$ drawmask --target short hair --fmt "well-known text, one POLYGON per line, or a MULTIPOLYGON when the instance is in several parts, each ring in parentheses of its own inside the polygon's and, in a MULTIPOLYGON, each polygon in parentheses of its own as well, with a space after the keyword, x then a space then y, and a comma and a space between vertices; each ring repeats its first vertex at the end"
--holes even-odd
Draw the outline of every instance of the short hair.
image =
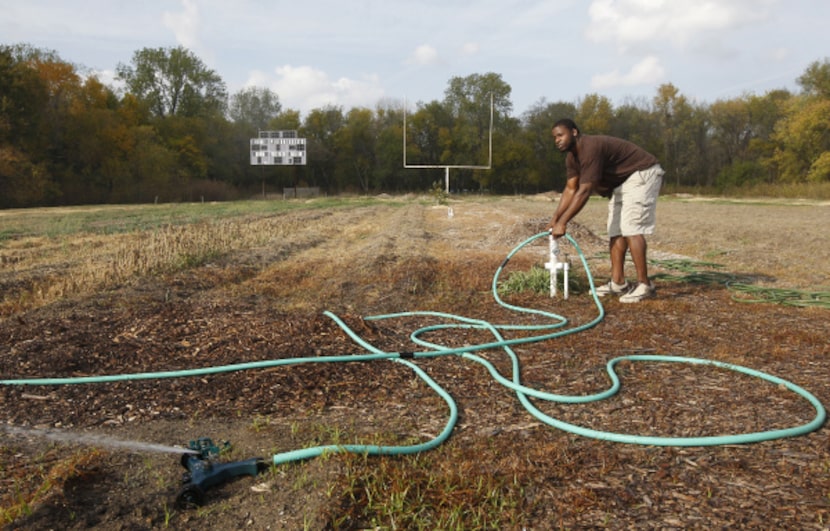
POLYGON ((579 134, 579 129, 576 123, 572 119, 568 118, 562 118, 556 122, 553 126, 553 128, 560 127, 564 127, 571 130, 576 130, 579 134))

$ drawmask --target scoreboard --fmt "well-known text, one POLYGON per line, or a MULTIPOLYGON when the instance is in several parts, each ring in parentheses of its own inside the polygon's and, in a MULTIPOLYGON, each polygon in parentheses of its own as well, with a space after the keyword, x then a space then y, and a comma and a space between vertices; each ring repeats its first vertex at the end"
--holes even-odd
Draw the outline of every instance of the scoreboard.
POLYGON ((250 165, 306 165, 306 138, 297 138, 297 130, 283 130, 281 131, 259 131, 258 138, 250 138, 250 165))

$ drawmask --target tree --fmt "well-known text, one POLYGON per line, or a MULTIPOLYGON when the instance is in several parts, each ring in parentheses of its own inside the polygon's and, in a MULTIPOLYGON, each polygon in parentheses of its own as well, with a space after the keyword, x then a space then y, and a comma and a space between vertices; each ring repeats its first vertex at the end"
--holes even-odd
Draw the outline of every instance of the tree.
POLYGON ((503 81, 501 74, 491 73, 484 74, 474 74, 464 77, 455 77, 451 78, 445 91, 444 103, 448 106, 448 110, 456 117, 467 115, 475 116, 475 122, 482 128, 487 129, 489 125, 490 106, 491 96, 495 113, 502 115, 509 115, 512 110, 512 103, 509 98, 512 90, 509 84, 503 81))
POLYGON ((776 123, 781 123, 785 115, 784 110, 791 96, 787 91, 777 90, 762 96, 750 95, 735 99, 717 101, 708 108, 711 121, 711 143, 717 175, 717 183, 719 187, 732 187, 773 180, 775 174, 764 170, 763 161, 771 159, 779 145, 773 138, 776 123))
POLYGON ((70 107, 80 88, 81 80, 74 66, 61 60, 56 54, 48 53, 34 53, 29 60, 29 65, 37 74, 46 89, 47 99, 46 105, 42 110, 34 149, 42 153, 53 175, 62 173, 63 167, 67 157, 67 140, 69 140, 66 129, 69 123, 68 116, 70 107))
POLYGON ((610 134, 631 141, 649 152, 659 156, 663 148, 663 140, 660 122, 646 99, 630 99, 625 101, 615 109, 610 134))
POLYGON ((554 123, 563 118, 571 118, 577 115, 575 104, 564 102, 548 103, 544 98, 532 106, 522 117, 522 126, 524 141, 530 149, 530 154, 526 162, 527 168, 529 172, 528 181, 546 189, 563 190, 566 180, 565 176, 564 157, 557 148, 552 138, 552 128, 554 123))
POLYGON ((748 102, 752 132, 747 155, 751 161, 761 166, 763 171, 762 180, 773 184, 778 178, 778 171, 774 164, 770 163, 778 146, 773 137, 776 125, 784 119, 793 96, 788 90, 772 90, 761 96, 754 95, 749 97, 748 102))
POLYGON ((830 98, 816 97, 801 97, 793 100, 787 116, 778 125, 772 139, 777 146, 773 155, 767 164, 773 164, 779 173, 779 178, 784 182, 830 181, 830 98))
POLYGON ((235 123, 250 127, 252 132, 265 129, 268 123, 281 113, 282 107, 278 95, 269 89, 257 87, 247 87, 231 96, 228 111, 229 118, 235 123))
POLYGON ((234 158, 233 153, 220 148, 221 144, 235 139, 220 137, 228 131, 225 125, 225 112, 227 105, 227 95, 224 82, 197 57, 185 48, 180 46, 173 48, 145 48, 134 53, 131 65, 118 64, 117 75, 127 86, 127 96, 134 97, 149 110, 150 120, 158 135, 142 135, 142 141, 148 144, 159 140, 163 145, 155 159, 167 166, 171 157, 176 168, 164 183, 156 182, 154 186, 163 194, 172 199, 193 199, 195 184, 206 183, 218 175, 233 176, 235 172, 228 172, 220 163, 234 158))
POLYGON ((401 191, 410 173, 402 164, 403 109, 400 103, 390 101, 385 104, 378 104, 375 114, 376 146, 376 167, 375 171, 377 187, 382 190, 401 191))
POLYGON ((806 95, 826 98, 830 98, 830 61, 826 58, 822 61, 813 62, 801 76, 797 80, 806 95))
MULTIPOLYGON (((26 191, 23 195, 30 204, 54 204, 61 194, 61 181, 73 178, 68 160, 71 140, 67 131, 72 123, 71 110, 81 90, 81 79, 74 66, 61 60, 55 52, 37 49, 25 44, 6 49, 11 55, 5 55, 6 75, 1 76, 10 84, 10 91, 1 98, 5 117, 0 119, 0 129, 3 121, 16 129, 10 131, 12 138, 7 141, 15 147, 13 156, 7 151, 7 162, 12 161, 13 174, 20 178, 33 180, 19 188, 26 191)), ((19 195, 13 190, 12 195, 19 195)))
POLYGON ((299 130, 301 125, 300 112, 294 109, 285 109, 279 113, 268 122, 267 127, 268 130, 299 130))
MULTIPOLYGON (((473 74, 466 77, 455 77, 451 79, 445 92, 444 103, 454 119, 451 131, 453 150, 447 153, 444 162, 451 165, 472 165, 479 166, 486 165, 489 160, 490 148, 489 140, 490 132, 491 102, 494 128, 498 128, 503 119, 507 118, 512 110, 512 104, 510 100, 511 86, 503 81, 500 74, 488 73, 486 74, 473 74)), ((464 179, 469 172, 460 172, 457 188, 465 188, 464 179)), ((472 174, 472 180, 477 181, 481 189, 483 176, 472 174)))
MULTIPOLYGON (((407 118, 406 143, 405 149, 407 164, 427 166, 445 164, 449 164, 449 158, 453 150, 452 138, 450 133, 454 120, 446 105, 434 100, 426 104, 419 103, 415 112, 407 118)), ((443 172, 436 168, 408 168, 407 173, 407 182, 410 188, 417 189, 429 189, 436 180, 445 178, 443 172)))
POLYGON ((226 105, 227 95, 224 82, 197 57, 182 46, 172 48, 145 48, 134 53, 131 66, 119 63, 116 70, 118 79, 125 83, 129 92, 148 102, 151 111, 155 117, 209 115, 224 112, 226 105))
POLYGON ((405 113, 399 102, 383 101, 374 109, 330 107, 310 110, 303 122, 299 111, 283 108, 277 95, 268 89, 249 86, 228 99, 223 81, 185 48, 148 48, 135 52, 129 65, 118 64, 117 75, 126 85, 126 91, 117 92, 51 52, 26 45, 0 46, 0 207, 108 201, 192 200, 205 195, 219 199, 237 196, 237 190, 251 192, 272 178, 284 186, 321 186, 334 191, 384 191, 429 190, 437 182, 443 184, 445 166, 483 166, 489 161, 491 102, 493 111, 492 170, 454 169, 451 177, 453 189, 474 189, 518 193, 562 188, 565 181, 563 155, 555 148, 550 132, 553 123, 564 117, 573 117, 586 134, 609 134, 628 139, 657 155, 667 172, 667 181, 680 186, 736 186, 761 180, 793 182, 830 180, 830 63, 827 59, 812 63, 797 80, 803 90, 798 95, 780 90, 702 105, 691 102, 672 84, 661 85, 653 98, 627 102, 615 109, 606 97, 592 92, 573 103, 539 101, 519 119, 512 117, 511 88, 498 73, 489 73, 450 78, 442 101, 418 102, 413 113, 405 113), (262 129, 296 130, 306 141, 307 165, 277 168, 250 166, 249 139, 262 129), (430 168, 404 168, 403 161, 430 168))
POLYGON ((776 123, 775 130, 771 137, 775 153, 764 162, 776 173, 780 179, 787 182, 822 181, 830 181, 830 63, 826 60, 811 64, 798 80, 803 89, 803 93, 786 101, 785 116, 776 123))
POLYGON ((57 194, 57 189, 52 182, 44 161, 45 157, 38 147, 41 124, 49 99, 46 85, 30 62, 37 54, 34 49, 24 46, 0 46, 0 208, 34 206, 57 194))
POLYGON ((307 140, 307 163, 312 185, 319 185, 327 188, 333 185, 334 174, 337 158, 337 149, 334 142, 337 131, 342 128, 345 120, 342 107, 330 105, 321 109, 314 109, 308 113, 302 127, 302 134, 307 140))
POLYGON ((355 183, 361 191, 368 192, 374 184, 373 178, 376 161, 376 137, 374 133, 372 114, 371 110, 364 108, 354 108, 347 113, 344 127, 335 134, 335 142, 338 152, 338 164, 336 170, 337 177, 341 189, 350 189, 355 183))
POLYGON ((133 125, 125 120, 125 116, 118 112, 119 104, 114 92, 94 77, 89 77, 74 92, 65 116, 64 155, 67 171, 62 183, 64 200, 69 203, 92 202, 102 202, 107 201, 112 190, 112 173, 119 166, 118 162, 126 156, 131 145, 127 139, 129 135, 128 129, 133 125))
POLYGON ((0 144, 9 143, 19 148, 32 147, 38 136, 41 118, 48 105, 48 95, 47 86, 31 63, 32 58, 38 54, 31 48, 22 46, 0 46, 0 144))
POLYGON ((668 175, 675 175, 675 185, 698 185, 705 184, 701 177, 705 177, 707 125, 705 111, 692 106, 673 84, 665 84, 658 87, 658 92, 653 101, 656 115, 661 127, 663 141, 663 153, 656 153, 668 175))
POLYGON ((613 115, 613 106, 608 98, 597 94, 589 94, 580 100, 577 106, 575 120, 581 131, 587 134, 608 134, 611 130, 613 115))
POLYGON ((539 191, 542 185, 539 173, 528 172, 528 161, 533 159, 532 147, 525 139, 521 133, 521 121, 515 118, 506 117, 502 119, 500 126, 494 134, 494 154, 495 166, 492 172, 481 171, 478 178, 481 188, 490 190, 517 193, 525 193, 529 191, 539 191))
POLYGON ((720 163, 727 166, 738 160, 743 160, 745 156, 752 138, 751 116, 748 101, 744 98, 728 100, 720 100, 711 105, 709 109, 710 113, 712 133, 712 146, 718 150, 718 154, 721 158, 720 163))

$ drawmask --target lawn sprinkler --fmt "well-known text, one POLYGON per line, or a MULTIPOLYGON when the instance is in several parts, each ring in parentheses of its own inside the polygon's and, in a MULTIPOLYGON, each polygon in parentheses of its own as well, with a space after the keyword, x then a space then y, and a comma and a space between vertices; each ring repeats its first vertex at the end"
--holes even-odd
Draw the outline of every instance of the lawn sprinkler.
POLYGON ((241 461, 224 463, 215 462, 220 454, 230 448, 230 443, 226 441, 221 448, 215 445, 210 438, 203 437, 189 442, 190 451, 181 456, 181 464, 189 471, 183 474, 183 483, 185 484, 177 498, 176 502, 179 507, 183 509, 191 508, 204 505, 205 499, 205 494, 208 489, 226 482, 236 477, 245 475, 254 476, 269 467, 262 458, 253 458, 241 461))
POLYGON ((549 262, 544 264, 545 268, 549 270, 550 274, 550 295, 552 298, 557 296, 557 279, 559 270, 563 270, 563 295, 564 299, 568 299, 569 289, 569 281, 568 279, 569 265, 568 261, 560 261, 560 251, 557 239, 550 235, 549 240, 550 251, 549 254, 549 262))

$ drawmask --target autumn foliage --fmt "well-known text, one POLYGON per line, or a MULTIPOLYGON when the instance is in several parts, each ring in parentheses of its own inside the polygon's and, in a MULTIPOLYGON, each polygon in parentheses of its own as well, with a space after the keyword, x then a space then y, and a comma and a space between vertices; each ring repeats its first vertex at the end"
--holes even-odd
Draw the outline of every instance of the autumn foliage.
MULTIPOLYGON (((278 95, 265 88, 249 87, 229 96, 222 78, 184 47, 137 50, 129 63, 118 64, 113 84, 107 84, 84 67, 66 62, 56 52, 20 45, 0 45, 0 208, 97 203, 128 203, 221 200, 282 192, 282 187, 315 186, 329 193, 422 192, 444 177, 444 169, 404 169, 402 102, 379 102, 375 109, 328 106, 305 113, 282 107, 278 95), (308 165, 282 168, 250 166, 249 139, 265 129, 294 129, 307 141, 308 165)), ((493 170, 455 170, 452 191, 532 193, 561 188, 565 180, 562 160, 550 138, 550 125, 563 116, 573 117, 586 134, 611 134, 633 140, 658 156, 667 171, 666 183, 676 189, 723 190, 767 184, 827 183, 830 179, 830 61, 815 61, 797 80, 803 91, 776 90, 706 104, 690 100, 673 84, 659 85, 652 100, 613 105, 604 95, 588 94, 576 102, 538 102, 519 117, 512 116, 511 87, 497 72, 450 78, 443 100, 411 104, 407 114, 407 162, 422 165, 485 165, 489 156, 489 114, 491 97, 494 111, 493 170)))

